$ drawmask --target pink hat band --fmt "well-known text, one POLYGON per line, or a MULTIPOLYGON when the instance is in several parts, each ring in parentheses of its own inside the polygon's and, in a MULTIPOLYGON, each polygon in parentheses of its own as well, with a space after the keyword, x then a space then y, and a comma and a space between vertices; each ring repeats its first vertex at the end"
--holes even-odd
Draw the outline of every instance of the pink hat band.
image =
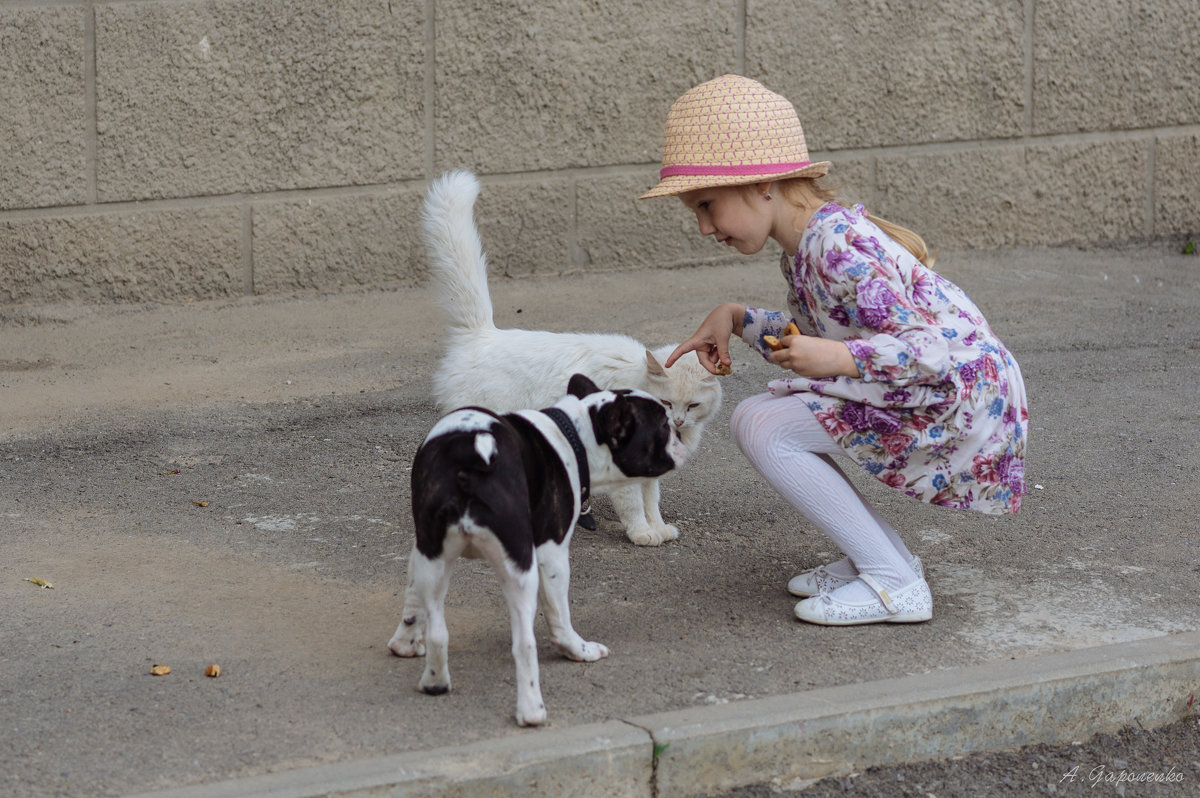
POLYGON ((830 165, 827 161, 814 163, 810 159, 801 124, 795 109, 785 98, 765 88, 761 83, 738 75, 727 74, 695 87, 677 99, 668 112, 663 142, 660 181, 642 198, 683 194, 695 189, 748 184, 798 178, 816 178, 826 174, 830 165))
POLYGON ((771 174, 801 170, 811 165, 812 161, 806 161, 758 164, 712 165, 703 165, 681 164, 664 167, 660 171, 660 178, 680 175, 695 176, 751 176, 771 174))

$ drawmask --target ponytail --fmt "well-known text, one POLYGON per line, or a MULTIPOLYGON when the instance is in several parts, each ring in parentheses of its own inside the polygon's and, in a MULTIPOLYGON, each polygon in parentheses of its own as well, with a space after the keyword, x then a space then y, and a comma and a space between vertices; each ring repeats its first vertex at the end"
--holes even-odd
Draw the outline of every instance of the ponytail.
POLYGON ((890 237, 900 244, 928 268, 932 268, 935 258, 930 255, 927 245, 919 235, 909 229, 867 213, 867 218, 879 227, 890 237))
MULTIPOLYGON (((806 207, 812 204, 821 205, 838 199, 835 191, 822 185, 816 178, 795 178, 778 182, 779 189, 783 196, 795 206, 806 207)), ((930 253, 923 239, 916 233, 904 227, 867 213, 867 218, 876 225, 887 235, 905 248, 926 267, 932 268, 935 259, 930 253)))

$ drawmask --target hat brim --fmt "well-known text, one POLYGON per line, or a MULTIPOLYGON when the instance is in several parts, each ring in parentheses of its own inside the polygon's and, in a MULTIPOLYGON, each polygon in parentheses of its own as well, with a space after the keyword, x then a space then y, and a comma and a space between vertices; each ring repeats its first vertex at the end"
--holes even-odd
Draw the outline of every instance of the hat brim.
POLYGON ((677 195, 698 189, 728 186, 746 185, 801 177, 816 178, 827 174, 831 163, 827 161, 810 163, 801 169, 782 172, 747 175, 673 175, 663 178, 657 185, 647 192, 639 196, 639 199, 677 195))

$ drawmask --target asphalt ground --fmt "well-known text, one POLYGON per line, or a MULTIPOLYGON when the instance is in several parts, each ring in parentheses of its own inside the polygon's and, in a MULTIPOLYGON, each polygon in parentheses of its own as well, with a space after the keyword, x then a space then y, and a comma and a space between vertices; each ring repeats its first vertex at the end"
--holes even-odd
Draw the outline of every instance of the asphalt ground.
MULTIPOLYGON (((508 620, 496 582, 481 563, 460 563, 447 599, 454 691, 436 698, 417 691, 421 662, 392 657, 385 646, 397 623, 410 536, 408 470, 414 450, 436 417, 427 389, 440 352, 438 318, 424 288, 150 306, 0 307, 0 795, 123 795, 187 787, 245 795, 277 775, 302 785, 308 772, 349 773, 360 763, 569 738, 577 731, 650 716, 712 720, 793 705, 812 695, 843 702, 893 684, 896 707, 927 683, 988 677, 1130 645, 1141 656, 1200 631, 1200 570, 1193 499, 1198 485, 1200 260, 1163 248, 1013 250, 943 253, 937 268, 968 291, 1022 365, 1031 401, 1029 494, 1019 517, 997 518, 924 506, 857 475, 856 482, 926 563, 935 600, 934 620, 920 625, 823 628, 797 622, 784 585, 796 571, 836 558, 833 546, 763 486, 728 436, 728 417, 739 400, 762 390, 775 371, 738 343, 722 409, 690 464, 664 484, 663 513, 683 530, 680 539, 658 548, 634 548, 598 499, 599 530, 575 535, 571 606, 579 633, 612 649, 610 658, 582 665, 557 656, 539 627, 542 685, 550 720, 542 732, 516 728, 508 620), (172 667, 168 676, 149 675, 156 663, 172 667)), ((773 258, 731 266, 493 281, 497 323, 525 328, 626 332, 652 345, 682 340, 719 300, 781 307, 783 290, 773 258)), ((1144 698, 1077 722, 1069 734, 1165 723, 1184 715, 1188 675, 1149 705, 1144 698)), ((761 782, 791 783, 806 774, 768 759, 757 764, 761 782)), ((659 794, 671 794, 665 768, 685 747, 681 741, 654 757, 659 794)), ((946 734, 925 750, 949 754, 971 741, 946 734)), ((715 777, 676 792, 730 787, 715 777)))

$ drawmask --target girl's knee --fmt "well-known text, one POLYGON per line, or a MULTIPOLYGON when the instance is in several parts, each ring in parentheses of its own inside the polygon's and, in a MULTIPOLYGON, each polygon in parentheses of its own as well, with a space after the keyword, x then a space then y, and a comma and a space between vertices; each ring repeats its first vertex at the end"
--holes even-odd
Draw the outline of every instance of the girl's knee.
POLYGON ((767 393, 747 398, 735 408, 730 421, 731 431, 739 447, 743 452, 782 448, 792 451, 839 452, 839 448, 810 410, 801 403, 788 397, 776 398, 767 393))
POLYGON ((764 413, 764 402, 769 401, 773 398, 765 394, 750 397, 737 405, 732 413, 730 423, 732 433, 739 446, 744 450, 747 442, 755 436, 755 431, 760 425, 761 417, 764 413))

